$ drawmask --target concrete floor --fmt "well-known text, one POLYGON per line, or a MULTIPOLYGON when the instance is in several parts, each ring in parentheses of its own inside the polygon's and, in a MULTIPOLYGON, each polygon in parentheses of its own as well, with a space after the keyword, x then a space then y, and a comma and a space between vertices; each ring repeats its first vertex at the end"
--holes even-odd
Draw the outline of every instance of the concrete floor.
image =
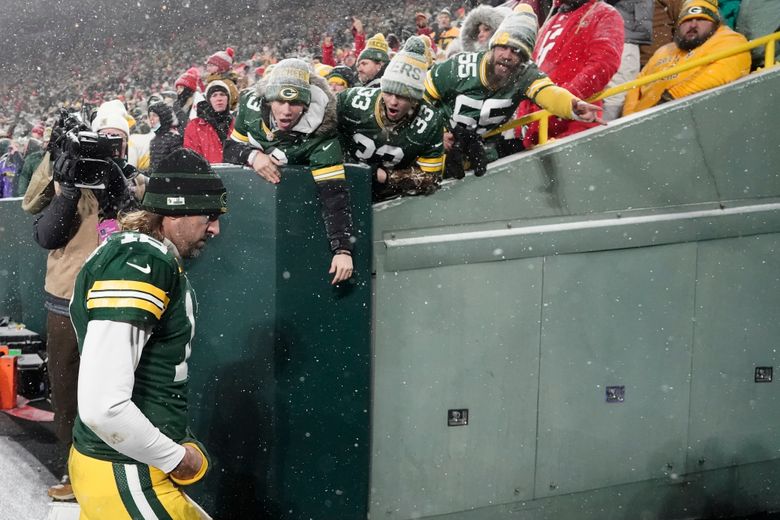
POLYGON ((65 519, 73 514, 57 514, 58 509, 66 510, 68 506, 52 508, 52 501, 47 495, 48 487, 58 482, 65 469, 66 455, 63 448, 57 442, 50 423, 26 421, 0 412, 0 516, 4 519, 24 520, 65 519))

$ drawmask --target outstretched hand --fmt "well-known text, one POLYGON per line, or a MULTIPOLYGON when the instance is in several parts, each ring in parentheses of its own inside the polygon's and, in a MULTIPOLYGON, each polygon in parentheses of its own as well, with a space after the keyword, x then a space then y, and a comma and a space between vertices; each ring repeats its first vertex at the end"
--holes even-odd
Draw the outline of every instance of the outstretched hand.
POLYGON ((584 101, 575 99, 572 102, 573 119, 584 122, 592 123, 593 122, 601 124, 607 124, 601 117, 602 108, 596 105, 591 104, 584 101))

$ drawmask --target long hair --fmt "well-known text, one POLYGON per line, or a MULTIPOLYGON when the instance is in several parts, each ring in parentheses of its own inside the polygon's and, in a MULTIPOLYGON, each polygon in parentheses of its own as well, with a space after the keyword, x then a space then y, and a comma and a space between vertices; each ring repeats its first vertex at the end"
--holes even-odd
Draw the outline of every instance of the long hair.
POLYGON ((158 214, 143 210, 137 210, 125 213, 120 213, 117 220, 122 231, 134 231, 148 235, 158 240, 162 241, 163 237, 161 233, 161 229, 163 216, 158 214))

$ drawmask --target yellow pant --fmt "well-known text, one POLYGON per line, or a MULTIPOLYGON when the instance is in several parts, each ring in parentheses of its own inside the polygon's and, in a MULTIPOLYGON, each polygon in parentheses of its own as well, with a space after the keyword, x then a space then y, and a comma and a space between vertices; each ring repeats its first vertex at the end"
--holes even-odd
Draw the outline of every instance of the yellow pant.
POLYGON ((80 520, 200 520, 211 518, 159 469, 141 464, 128 464, 114 463, 89 457, 71 448, 69 460, 69 474, 72 486, 81 510, 80 520))

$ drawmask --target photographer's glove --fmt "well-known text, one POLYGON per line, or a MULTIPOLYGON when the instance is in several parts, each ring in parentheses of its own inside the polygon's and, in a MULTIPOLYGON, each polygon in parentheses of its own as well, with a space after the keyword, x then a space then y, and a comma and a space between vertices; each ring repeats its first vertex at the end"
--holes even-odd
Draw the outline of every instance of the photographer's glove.
MULTIPOLYGON (((100 220, 116 219, 119 212, 128 210, 134 208, 134 198, 128 186, 128 182, 124 169, 112 161, 113 166, 103 180, 105 189, 101 190, 93 190, 99 202, 99 214, 100 220)), ((131 175, 137 171, 130 165, 127 173, 131 175)))
POLYGON ((58 182, 60 189, 60 195, 70 200, 76 200, 80 198, 81 190, 75 186, 75 173, 76 161, 69 159, 66 154, 60 154, 53 166, 53 178, 58 182))

